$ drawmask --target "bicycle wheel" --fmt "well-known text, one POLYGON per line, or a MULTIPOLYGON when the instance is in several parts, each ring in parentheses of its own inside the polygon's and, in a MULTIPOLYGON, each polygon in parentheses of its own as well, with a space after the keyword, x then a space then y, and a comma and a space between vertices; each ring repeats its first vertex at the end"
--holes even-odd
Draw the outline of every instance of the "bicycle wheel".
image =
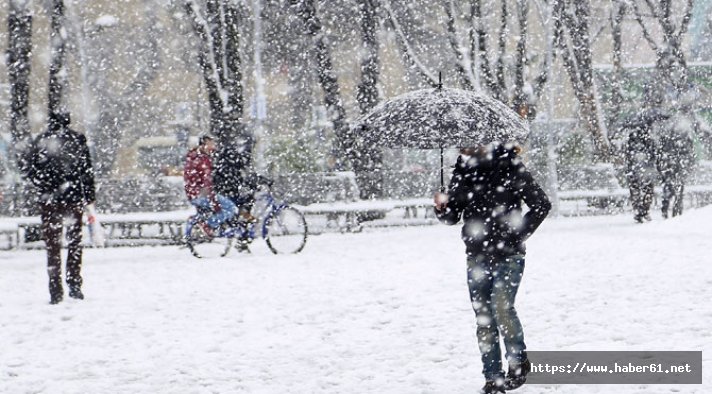
POLYGON ((186 244, 193 255, 198 258, 214 258, 227 256, 233 246, 235 241, 235 237, 227 237, 221 236, 215 237, 207 234, 202 223, 197 223, 193 224, 189 223, 189 226, 186 239, 186 244))
POLYGON ((300 252, 304 248, 307 237, 307 225, 303 214, 296 209, 291 207, 287 207, 272 214, 267 220, 265 225, 267 230, 266 242, 270 250, 275 254, 291 254, 300 252))

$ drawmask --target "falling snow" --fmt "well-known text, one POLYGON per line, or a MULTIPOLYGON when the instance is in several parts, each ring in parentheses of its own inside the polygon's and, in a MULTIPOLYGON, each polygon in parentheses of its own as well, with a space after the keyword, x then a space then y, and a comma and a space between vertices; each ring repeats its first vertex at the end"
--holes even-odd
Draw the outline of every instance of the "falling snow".
MULTIPOLYGON (((710 262, 708 258, 712 183, 712 1, 626 0, 121 0, 11 0, 0 5, 0 225, 0 275, 0 393, 265 392, 473 393, 483 384, 474 324, 489 325, 491 316, 475 316, 466 295, 465 252, 508 256, 526 253, 526 271, 516 303, 531 350, 704 350, 704 386, 576 386, 576 393, 710 392, 710 262), (270 194, 305 213, 310 235, 302 254, 270 256, 261 243, 252 245, 254 253, 199 263, 186 251, 191 239, 182 226, 194 209, 185 192, 186 158, 206 134, 217 144, 206 158, 209 176, 196 192, 214 209, 222 197, 235 205, 235 217, 249 218, 250 197, 270 194), (85 299, 47 306, 45 257, 39 236, 41 202, 63 193, 85 194, 72 178, 95 176, 96 193, 86 237, 126 248, 90 248, 84 252, 85 299), (81 160, 51 134, 69 126, 86 138, 81 160), (82 168, 82 174, 61 172, 68 168, 82 168), (60 117, 72 124, 53 128, 60 117)), ((522 393, 555 393, 566 386, 523 387, 522 393)), ((517 286, 510 273, 495 286, 517 286)), ((263 201, 251 213, 267 212, 263 201)))

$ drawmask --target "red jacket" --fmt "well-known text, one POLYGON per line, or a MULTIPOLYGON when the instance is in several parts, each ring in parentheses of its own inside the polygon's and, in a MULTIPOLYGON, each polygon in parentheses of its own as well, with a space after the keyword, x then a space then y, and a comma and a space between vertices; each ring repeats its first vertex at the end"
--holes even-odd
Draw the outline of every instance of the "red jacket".
POLYGON ((184 169, 184 175, 185 191, 189 201, 202 196, 213 198, 212 163, 210 155, 198 151, 198 148, 193 148, 188 152, 184 169))

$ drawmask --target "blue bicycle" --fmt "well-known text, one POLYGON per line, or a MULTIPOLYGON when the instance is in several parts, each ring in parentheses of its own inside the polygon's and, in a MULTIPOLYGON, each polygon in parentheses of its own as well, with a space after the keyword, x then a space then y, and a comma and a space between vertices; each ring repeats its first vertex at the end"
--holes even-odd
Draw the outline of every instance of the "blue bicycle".
POLYGON ((185 243, 193 255, 198 258, 217 257, 225 257, 234 249, 243 252, 249 252, 249 246, 254 239, 261 236, 266 242, 269 249, 275 254, 292 254, 301 252, 306 244, 307 234, 307 224, 303 214, 295 208, 290 206, 285 202, 278 202, 271 193, 271 182, 267 182, 267 189, 256 193, 254 197, 254 204, 251 215, 247 215, 243 212, 239 212, 230 220, 217 229, 211 230, 207 225, 207 219, 212 215, 212 211, 199 209, 197 213, 188 219, 185 229, 185 243))

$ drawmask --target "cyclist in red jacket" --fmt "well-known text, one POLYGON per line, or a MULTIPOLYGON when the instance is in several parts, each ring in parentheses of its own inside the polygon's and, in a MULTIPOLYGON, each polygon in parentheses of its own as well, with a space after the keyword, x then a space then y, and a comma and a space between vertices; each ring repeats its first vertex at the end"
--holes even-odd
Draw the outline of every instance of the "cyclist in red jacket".
POLYGON ((212 174, 213 169, 212 162, 212 155, 215 150, 215 144, 212 138, 206 134, 200 137, 198 146, 190 150, 187 155, 184 170, 184 181, 186 194, 191 204, 195 206, 200 210, 211 211, 214 213, 206 221, 209 228, 205 229, 208 235, 212 235, 212 231, 218 228, 221 224, 230 219, 235 215, 236 207, 234 203, 228 198, 214 192, 212 174))

